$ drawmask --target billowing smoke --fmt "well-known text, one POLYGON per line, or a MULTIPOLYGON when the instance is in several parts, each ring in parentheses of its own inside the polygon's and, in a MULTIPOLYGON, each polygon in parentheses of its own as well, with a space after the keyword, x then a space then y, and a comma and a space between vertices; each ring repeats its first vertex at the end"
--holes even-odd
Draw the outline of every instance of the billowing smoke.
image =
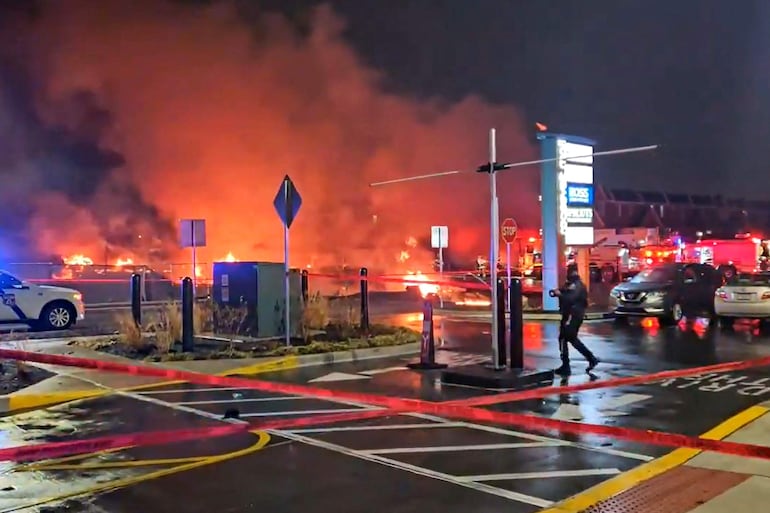
MULTIPOLYGON (((0 74, 0 172, 3 179, 0 201, 12 207, 13 216, 0 220, 0 238, 23 231, 33 249, 45 254, 88 253, 98 262, 104 253, 141 259, 182 259, 175 231, 179 218, 206 218, 209 239, 200 259, 218 259, 231 252, 240 259, 279 260, 283 252, 282 230, 271 202, 285 173, 291 175, 304 200, 290 236, 293 265, 341 263, 387 267, 396 261, 410 236, 424 246, 431 224, 450 226, 450 251, 455 258, 485 253, 488 212, 487 177, 475 174, 370 189, 369 182, 402 176, 476 167, 486 159, 488 128, 498 128, 500 157, 510 160, 534 157, 520 116, 513 107, 492 105, 474 96, 452 104, 438 98, 428 102, 386 92, 380 72, 366 66, 343 37, 344 22, 326 6, 314 10, 308 29, 299 30, 283 17, 268 13, 247 24, 228 1, 205 7, 136 0, 97 1, 43 2, 25 31, 15 31, 14 45, 0 74)), ((536 170, 501 173, 499 181, 501 216, 514 215, 522 225, 538 225, 536 170)))

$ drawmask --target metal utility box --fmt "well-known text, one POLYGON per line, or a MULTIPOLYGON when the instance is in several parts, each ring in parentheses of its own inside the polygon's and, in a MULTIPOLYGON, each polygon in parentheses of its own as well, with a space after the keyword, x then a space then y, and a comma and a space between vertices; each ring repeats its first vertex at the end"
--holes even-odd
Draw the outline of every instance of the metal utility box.
MULTIPOLYGON (((212 298, 217 307, 246 308, 247 315, 239 334, 255 337, 279 337, 285 335, 285 313, 284 264, 265 262, 215 262, 213 268, 212 298)), ((290 335, 298 338, 301 334, 301 322, 303 315, 303 304, 301 300, 301 276, 299 270, 290 270, 290 335)))

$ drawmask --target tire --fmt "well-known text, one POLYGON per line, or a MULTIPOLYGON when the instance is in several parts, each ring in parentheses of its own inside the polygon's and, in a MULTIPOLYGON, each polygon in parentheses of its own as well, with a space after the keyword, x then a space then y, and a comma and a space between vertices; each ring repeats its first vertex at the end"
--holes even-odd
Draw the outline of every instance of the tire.
POLYGON ((613 319, 614 323, 617 325, 624 326, 622 325, 627 325, 629 321, 628 317, 615 315, 613 319))
POLYGON ((674 301, 671 306, 669 310, 668 314, 661 319, 662 322, 669 325, 678 324, 684 316, 684 311, 682 305, 678 301, 674 301))
POLYGON ((39 329, 46 331, 59 331, 68 329, 75 324, 77 315, 76 310, 72 304, 65 301, 56 301, 46 305, 42 311, 38 323, 39 329))
POLYGON ((718 318, 720 327, 724 329, 732 329, 734 324, 735 319, 730 317, 727 317, 721 316, 719 317, 718 318))

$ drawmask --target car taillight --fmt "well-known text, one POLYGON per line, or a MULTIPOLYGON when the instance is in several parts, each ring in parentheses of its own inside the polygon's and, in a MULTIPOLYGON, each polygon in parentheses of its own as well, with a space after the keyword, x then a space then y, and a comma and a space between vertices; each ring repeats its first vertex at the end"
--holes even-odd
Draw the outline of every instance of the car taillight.
POLYGON ((721 299, 727 299, 727 294, 724 290, 720 289, 718 289, 715 293, 715 295, 721 299))
POLYGON ((766 291, 768 292, 764 292, 761 297, 762 300, 770 300, 770 291, 766 291))

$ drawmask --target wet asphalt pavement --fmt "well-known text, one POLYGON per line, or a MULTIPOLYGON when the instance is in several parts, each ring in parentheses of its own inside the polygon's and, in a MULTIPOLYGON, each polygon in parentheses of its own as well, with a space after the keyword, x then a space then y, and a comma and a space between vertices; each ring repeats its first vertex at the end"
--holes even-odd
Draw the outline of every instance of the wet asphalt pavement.
MULTIPOLYGON (((406 513, 429 511, 472 512, 535 512, 667 452, 671 449, 597 437, 533 431, 523 426, 504 426, 465 422, 417 414, 305 427, 296 430, 242 435, 154 447, 136 448, 94 457, 17 468, 7 463, 0 479, 0 511, 23 511, 27 505, 45 500, 55 512, 71 511, 124 513, 182 510, 188 512, 344 512, 375 511, 406 513)), ((246 422, 368 410, 366 405, 206 386, 179 384, 54 407, 0 419, 5 447, 43 440, 80 438, 138 431, 219 425, 224 412, 235 407, 246 422)), ((770 369, 755 369, 551 396, 547 398, 489 406, 493 410, 530 413, 563 420, 698 435, 752 405, 770 399, 770 369)), ((662 328, 650 321, 621 328, 608 321, 586 323, 582 338, 603 361, 595 373, 601 379, 770 356, 770 337, 744 324, 724 333, 700 320, 674 327, 662 328)), ((442 385, 437 371, 408 371, 403 358, 388 358, 326 366, 317 366, 259 375, 260 379, 335 389, 439 401, 468 398, 493 392, 442 385)), ((454 366, 487 360, 489 324, 446 319, 439 334, 438 359, 454 366)), ((555 323, 541 322, 525 325, 527 365, 541 368, 558 366, 555 323)), ((592 379, 582 371, 586 362, 575 356, 570 385, 592 379)), ((418 323, 418 316, 401 320, 418 323)))

